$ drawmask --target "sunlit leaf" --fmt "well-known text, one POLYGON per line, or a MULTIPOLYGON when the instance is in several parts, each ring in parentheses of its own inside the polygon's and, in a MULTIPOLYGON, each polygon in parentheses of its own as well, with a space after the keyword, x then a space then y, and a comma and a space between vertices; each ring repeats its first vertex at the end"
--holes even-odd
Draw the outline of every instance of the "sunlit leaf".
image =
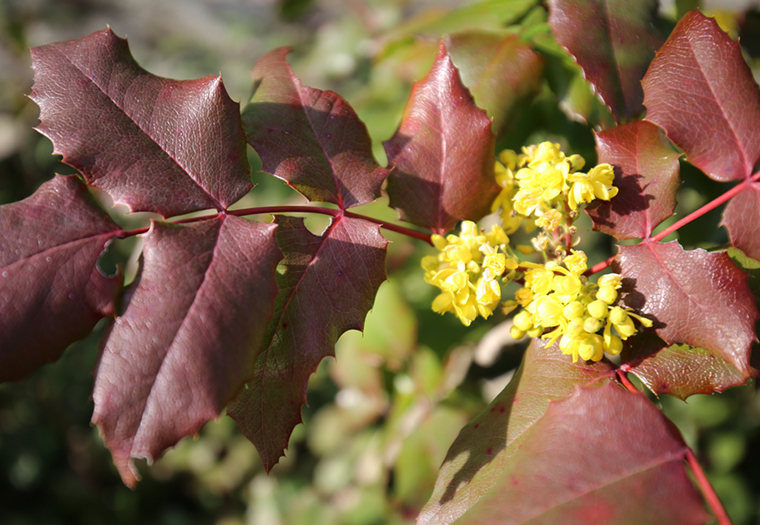
POLYGON ((461 219, 477 220, 490 211, 491 202, 499 189, 494 180, 493 138, 490 119, 475 104, 471 95, 463 85, 442 40, 436 60, 427 76, 415 85, 398 130, 391 139, 383 143, 392 169, 388 186, 391 206, 397 208, 404 219, 442 234, 451 229, 461 219))
POLYGON ((619 121, 629 119, 641 113, 643 96, 640 81, 663 39, 655 30, 653 24, 657 9, 657 0, 642 0, 634 2, 623 0, 549 0, 550 13, 549 22, 559 43, 568 49, 580 65, 588 79, 619 121))
POLYGON ((170 216, 207 208, 225 209, 248 192, 251 186, 238 104, 229 98, 219 77, 211 76, 196 80, 176 81, 155 76, 142 69, 131 56, 126 40, 117 37, 109 28, 81 39, 51 44, 32 49, 35 84, 30 96, 40 107, 41 123, 37 129, 50 138, 64 161, 80 170, 89 184, 107 192, 117 204, 125 204, 133 211, 151 211, 170 216))
POLYGON ((601 132, 596 135, 599 163, 610 163, 615 169, 615 185, 619 190, 618 195, 608 201, 595 201, 587 210, 594 222, 596 229, 614 236, 619 239, 648 238, 654 229, 664 220, 672 215, 676 204, 676 193, 680 184, 678 154, 656 126, 646 121, 638 121, 601 132))
POLYGON ((21 379, 44 363, 58 359, 69 344, 86 336, 103 316, 115 316, 115 304, 121 283, 120 276, 109 277, 102 274, 95 264, 105 247, 121 230, 87 192, 86 186, 75 176, 58 176, 45 183, 30 198, 0 207, 0 335, 0 381, 21 379))
POLYGON ((301 407, 306 401, 307 380, 323 358, 333 354, 335 342, 342 333, 351 329, 361 330, 378 288, 386 278, 384 266, 387 242, 380 234, 377 226, 367 221, 337 216, 322 237, 311 234, 300 219, 278 216, 277 241, 285 256, 278 279, 279 294, 276 301, 274 317, 267 330, 266 348, 257 359, 253 378, 229 407, 228 412, 256 447, 267 472, 276 464, 286 448, 293 428, 301 422, 301 407))
POLYGON ((647 118, 665 129, 669 138, 686 153, 687 160, 717 181, 730 181, 749 177, 760 156, 760 92, 743 57, 738 43, 731 40, 718 26, 716 22, 694 10, 683 17, 657 55, 643 80, 647 118))
POLYGON ((747 284, 748 276, 733 263, 726 253, 710 253, 701 249, 685 251, 676 241, 668 243, 647 243, 636 246, 620 246, 613 268, 624 277, 623 294, 625 304, 654 321, 655 332, 668 344, 681 343, 703 348, 724 360, 745 376, 749 373, 749 360, 750 348, 756 337, 754 327, 759 316, 754 297, 747 284))
POLYGON ((371 202, 379 196, 380 187, 389 173, 376 163, 372 155, 372 145, 366 128, 346 101, 336 93, 303 86, 290 68, 285 58, 288 52, 288 48, 280 48, 262 56, 252 71, 255 91, 243 114, 243 120, 248 141, 262 158, 264 170, 281 178, 311 200, 335 203, 342 209, 371 202))
POLYGON ((276 293, 275 268, 281 256, 274 239, 275 225, 251 222, 234 216, 222 216, 188 225, 153 224, 145 239, 140 273, 126 293, 124 310, 106 336, 103 351, 97 368, 94 395, 95 408, 92 420, 100 429, 125 484, 134 488, 138 476, 130 460, 143 457, 151 461, 183 437, 197 433, 205 422, 216 417, 253 373, 254 360, 262 348, 276 293))

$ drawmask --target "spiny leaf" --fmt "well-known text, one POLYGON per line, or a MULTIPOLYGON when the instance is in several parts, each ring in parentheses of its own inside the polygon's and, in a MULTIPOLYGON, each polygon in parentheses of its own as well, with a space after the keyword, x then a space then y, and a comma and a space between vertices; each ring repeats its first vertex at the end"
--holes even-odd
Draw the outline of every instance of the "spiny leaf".
POLYGON ((335 343, 342 333, 350 329, 361 330, 378 288, 386 278, 384 265, 387 241, 380 235, 377 225, 358 219, 337 216, 322 237, 315 236, 306 229, 301 218, 278 217, 277 241, 285 256, 282 265, 284 271, 278 278, 279 293, 275 305, 275 313, 267 334, 267 348, 257 358, 254 376, 228 408, 228 413, 238 424, 246 436, 256 447, 267 472, 276 464, 286 448, 293 428, 301 422, 301 407, 306 401, 307 380, 323 358, 333 355, 335 343))
POLYGON ((116 204, 125 204, 133 211, 153 211, 166 217, 207 208, 225 209, 252 189, 239 108, 227 95, 220 78, 213 76, 191 81, 176 81, 155 76, 140 68, 129 52, 127 42, 107 29, 80 39, 52 44, 32 49, 35 82, 31 97, 40 107, 41 124, 36 128, 53 141, 55 152, 63 155, 63 160, 81 171, 88 183, 109 193, 116 204))
POLYGON ((749 377, 749 373, 741 371, 721 357, 705 349, 682 344, 668 345, 651 332, 644 332, 632 339, 627 340, 622 359, 624 370, 633 373, 655 394, 669 394, 684 400, 693 394, 710 394, 723 391, 730 387, 744 384, 749 377))
POLYGON ((684 462, 686 447, 681 438, 673 433, 672 426, 643 395, 629 392, 611 383, 599 388, 576 388, 572 395, 561 401, 552 402, 543 416, 523 434, 522 446, 482 497, 456 523, 460 525, 544 524, 586 525, 590 523, 702 524, 709 519, 699 494, 686 473, 684 462))
POLYGON ((496 33, 481 31, 471 31, 464 33, 457 33, 446 39, 446 47, 460 73, 463 82, 470 90, 478 107, 485 109, 493 120, 492 127, 496 133, 517 114, 521 108, 539 92, 542 79, 543 59, 529 45, 522 43, 516 34, 505 36, 496 33))
POLYGON ((334 92, 315 89, 302 85, 290 68, 285 58, 289 50, 281 48, 271 51, 260 58, 252 71, 255 91, 251 100, 244 110, 243 119, 248 141, 262 158, 264 170, 286 181, 310 200, 334 203, 343 209, 371 202, 379 196, 381 186, 389 171, 381 168, 373 158, 371 142, 366 128, 346 101, 334 92))
POLYGON ((728 231, 732 244, 754 259, 760 259, 760 182, 749 183, 745 189, 731 199, 725 208, 722 219, 722 223, 728 231))
POLYGON ((384 145, 392 171, 389 179, 388 190, 391 205, 399 210, 402 218, 441 234, 453 228, 462 219, 478 220, 490 211, 491 202, 498 191, 493 175, 494 165, 493 153, 494 143, 490 121, 483 110, 477 108, 471 95, 463 85, 442 40, 439 47, 435 63, 426 77, 415 84, 398 130, 384 145))
POLYGON ((653 320, 656 333, 668 344, 681 343, 703 348, 723 359, 746 377, 749 373, 749 359, 751 343, 756 339, 754 325, 759 316, 753 295, 749 288, 747 275, 734 264, 726 253, 710 253, 701 249, 686 252, 676 241, 668 243, 647 243, 636 246, 621 246, 612 268, 624 277, 622 293, 625 304, 653 320))
POLYGON ((205 422, 216 417, 252 374, 254 361, 261 348, 277 290, 274 277, 276 264, 281 257, 274 238, 274 226, 225 215, 185 226, 154 223, 144 242, 141 272, 126 293, 125 310, 109 331, 97 370, 94 394, 95 409, 92 420, 101 430, 125 484, 133 488, 138 478, 130 459, 142 457, 152 460, 183 437, 198 432, 205 422))
POLYGON ((657 0, 640 0, 636 2, 625 0, 549 0, 550 11, 549 22, 559 43, 568 49, 582 68, 586 77, 612 111, 618 121, 627 120, 641 113, 643 96, 640 80, 663 40, 654 29, 653 23, 657 9, 657 0))
POLYGON ((21 379, 43 364, 58 359, 69 344, 87 335, 102 317, 115 315, 115 304, 121 285, 121 276, 104 276, 95 265, 107 244, 122 231, 87 192, 86 186, 75 176, 59 176, 44 184, 31 196, 25 200, 0 207, 0 382, 21 379))
POLYGON ((561 354, 557 346, 545 347, 545 340, 534 339, 526 352, 521 365, 508 386, 494 400, 489 407, 464 427, 449 451, 440 471, 433 494, 417 520, 420 525, 440 525, 452 523, 480 500, 521 452, 526 443, 525 437, 530 429, 545 413, 551 402, 565 398, 579 385, 601 385, 609 381, 604 377, 611 375, 611 368, 605 363, 573 363, 569 357, 561 354))
POLYGON ((679 185, 679 155, 656 126, 646 121, 638 121, 601 132, 596 135, 599 162, 612 164, 615 169, 615 186, 619 188, 619 195, 608 201, 596 201, 587 210, 594 222, 594 228, 620 239, 648 238, 654 229, 664 220, 672 215, 676 204, 676 195, 679 185))
POLYGON ((647 110, 646 118, 664 128, 669 138, 686 153, 687 160, 718 181, 730 181, 749 177, 760 156, 760 92, 743 57, 738 43, 731 40, 718 26, 716 22, 694 10, 683 17, 657 55, 642 82, 647 110))

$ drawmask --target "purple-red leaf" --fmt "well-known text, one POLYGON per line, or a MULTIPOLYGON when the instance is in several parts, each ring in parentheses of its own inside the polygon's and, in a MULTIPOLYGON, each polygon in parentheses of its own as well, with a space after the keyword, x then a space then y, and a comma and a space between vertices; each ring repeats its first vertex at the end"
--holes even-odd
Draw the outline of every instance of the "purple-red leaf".
POLYGON ((381 186, 389 171, 382 168, 373 159, 371 141, 366 128, 346 101, 336 93, 303 86, 290 68, 285 58, 288 52, 288 48, 279 48, 261 57, 252 71, 255 93, 243 113, 243 122, 249 142, 261 157, 264 170, 282 179, 312 201, 332 202, 343 209, 371 202, 379 196, 381 186))
POLYGON ((628 340, 623 355, 623 370, 633 373, 655 394, 668 394, 684 400, 693 394, 710 394, 723 391, 730 387, 745 384, 750 374, 741 371, 721 357, 707 350, 682 344, 668 345, 651 332, 644 332, 634 338, 628 340))
POLYGON ((642 82, 647 110, 646 118, 664 128, 669 138, 686 153, 687 160, 717 181, 730 181, 749 177, 760 156, 760 93, 749 69, 742 56, 739 44, 731 40, 718 26, 716 22, 694 10, 683 17, 657 55, 642 82))
POLYGON ((57 176, 52 180, 43 184, 36 193, 25 200, 0 207, 0 382, 21 379, 44 363, 58 359, 69 344, 87 335, 102 317, 115 315, 115 302, 120 289, 121 276, 104 276, 95 264, 106 246, 121 230, 91 197, 83 183, 75 176, 57 176))
POLYGON ((640 81, 663 40, 652 25, 657 11, 657 0, 551 0, 549 21, 558 42, 568 49, 582 68, 586 77, 612 111, 618 121, 630 119, 643 111, 643 94, 640 81))
POLYGON ((404 112, 400 127, 391 139, 383 143, 392 169, 388 186, 390 205, 398 209, 403 219, 441 234, 450 230, 462 219, 478 220, 490 211, 491 203, 499 189, 494 180, 493 138, 490 119, 476 106, 470 93, 462 84, 459 74, 441 41, 435 63, 426 77, 415 85, 404 112))
POLYGON ((504 36, 484 31, 471 31, 455 34, 447 38, 446 47, 461 76, 462 81, 470 90, 478 107, 485 109, 493 121, 493 129, 496 133, 539 91, 542 79, 543 65, 542 57, 516 35, 504 36))
POLYGON ((657 126, 645 121, 638 121, 601 132, 596 135, 599 162, 612 164, 615 169, 615 186, 619 188, 619 194, 609 201, 596 201, 587 211, 593 220, 596 229, 614 236, 618 239, 647 238, 661 222, 672 215, 676 204, 676 195, 679 185, 679 156, 657 126))
POLYGON ((557 346, 545 347, 545 341, 534 339, 526 352, 521 365, 509 385, 494 400, 488 408, 464 427, 450 449, 440 471, 433 494, 417 520, 420 525, 441 525, 451 523, 479 501, 515 458, 519 456, 529 430, 545 413, 551 401, 561 400, 574 392, 576 386, 591 385, 599 386, 609 381, 606 377, 612 375, 612 369, 605 363, 573 363, 569 356, 562 355, 557 346))
POLYGON ((629 392, 613 384, 594 389, 577 387, 569 398, 551 403, 544 416, 522 435, 521 448, 499 474, 482 498, 457 521, 457 525, 550 524, 576 525, 626 523, 701 525, 710 520, 700 496, 686 472, 684 459, 687 449, 681 438, 673 433, 672 426, 643 395, 629 392))
POLYGON ((207 208, 225 209, 248 192, 251 185, 238 104, 229 98, 219 77, 212 76, 190 81, 176 81, 155 76, 140 68, 129 52, 127 42, 107 29, 80 39, 32 48, 35 82, 31 97, 40 107, 41 123, 37 129, 50 138, 64 161, 80 170, 89 184, 107 192, 117 204, 125 204, 133 211, 153 211, 166 217, 207 208))
POLYGON ((722 223, 728 231, 732 244, 752 258, 760 260, 760 182, 749 183, 745 189, 731 199, 725 208, 722 219, 722 223))
POLYGON ((92 420, 101 430, 125 484, 133 488, 138 478, 130 459, 140 457, 152 460, 183 437, 198 432, 204 423, 217 416, 253 373, 253 362, 262 347, 267 324, 271 318, 276 293, 275 268, 281 256, 275 241, 273 224, 253 223, 235 216, 223 216, 187 225, 154 223, 144 242, 141 272, 126 293, 125 309, 107 335, 97 371, 94 393, 95 408, 92 420))
POLYGON ((749 373, 749 358, 751 345, 756 338, 754 327, 759 316, 755 303, 755 298, 748 285, 748 275, 734 264, 726 253, 710 253, 701 249, 686 252, 676 241, 668 243, 647 243, 636 246, 621 246, 612 267, 624 277, 622 292, 625 304, 654 321, 654 330, 667 344, 683 343, 704 349, 724 360, 746 377, 749 373))
POLYGON ((267 346, 256 361, 254 378, 228 408, 228 412, 256 447, 267 472, 276 464, 286 448, 293 428, 301 422, 301 406, 305 403, 308 379, 324 357, 333 355, 335 343, 342 333, 350 329, 361 330, 378 288, 385 279, 385 258, 387 241, 380 234, 377 225, 358 219, 337 216, 322 237, 315 236, 306 229, 301 218, 278 217, 277 241, 285 256, 283 262, 284 272, 278 276, 279 294, 276 301, 274 318, 268 329, 267 346))

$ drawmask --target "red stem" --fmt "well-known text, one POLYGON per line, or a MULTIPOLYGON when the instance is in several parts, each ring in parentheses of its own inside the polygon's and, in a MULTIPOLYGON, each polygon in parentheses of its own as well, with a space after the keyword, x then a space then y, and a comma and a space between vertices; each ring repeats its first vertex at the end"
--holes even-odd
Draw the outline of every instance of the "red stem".
POLYGON ((633 393, 639 394, 640 392, 632 383, 628 378, 626 373, 622 370, 618 369, 616 372, 617 377, 627 390, 633 393))
POLYGON ((731 525, 731 521, 720 500, 691 449, 692 448, 686 447, 686 459, 697 481, 697 483, 709 507, 712 511, 717 521, 718 525, 731 525))
MULTIPOLYGON (((229 215, 240 216, 260 214, 269 214, 295 212, 304 213, 317 213, 334 217, 345 216, 365 220, 380 225, 381 228, 399 233, 428 243, 432 246, 431 236, 423 232, 352 212, 337 209, 317 207, 305 205, 286 205, 282 206, 269 206, 225 211, 229 215)), ((172 224, 192 223, 216 217, 220 214, 187 218, 175 221, 172 224)), ((148 232, 150 227, 144 227, 135 230, 123 231, 119 236, 123 238, 148 232)))

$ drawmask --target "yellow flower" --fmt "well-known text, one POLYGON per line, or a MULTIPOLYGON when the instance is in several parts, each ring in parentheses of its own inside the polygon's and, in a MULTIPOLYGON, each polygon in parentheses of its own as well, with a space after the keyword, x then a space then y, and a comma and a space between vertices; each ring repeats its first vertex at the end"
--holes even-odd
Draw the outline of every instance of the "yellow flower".
POLYGON ((572 273, 577 276, 581 275, 586 271, 587 267, 587 258, 584 252, 579 250, 572 250, 571 252, 572 254, 564 259, 564 264, 567 269, 572 273))
POLYGON ((604 200, 609 200, 617 194, 618 189, 612 185, 614 178, 614 172, 612 167, 608 164, 600 164, 592 169, 587 175, 579 172, 571 175, 568 179, 572 184, 568 196, 568 204, 574 211, 581 203, 588 203, 597 198, 604 200))

